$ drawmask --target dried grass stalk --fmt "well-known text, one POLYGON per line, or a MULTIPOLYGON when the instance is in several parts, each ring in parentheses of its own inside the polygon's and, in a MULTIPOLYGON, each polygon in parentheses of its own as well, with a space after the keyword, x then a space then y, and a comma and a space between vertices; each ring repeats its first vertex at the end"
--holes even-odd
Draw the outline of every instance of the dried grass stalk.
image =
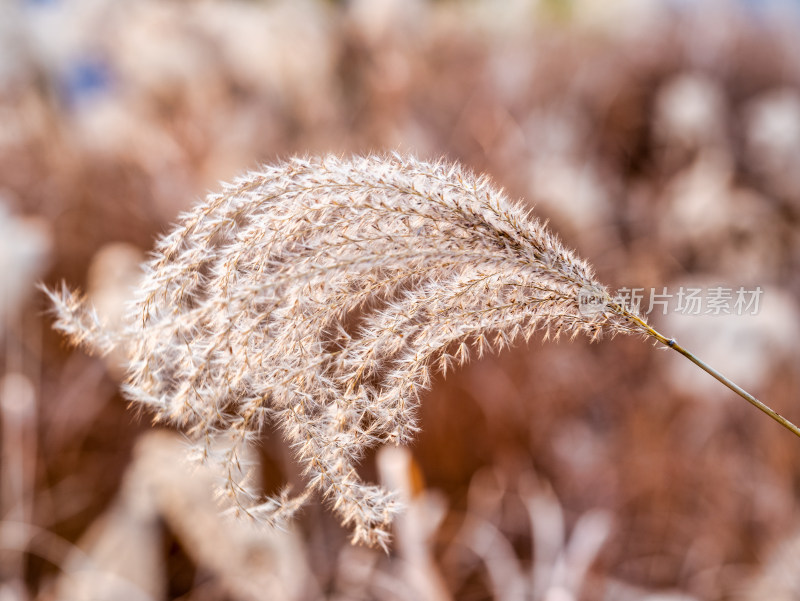
POLYGON ((159 418, 188 428, 209 452, 211 438, 224 431, 232 442, 218 458, 229 469, 225 491, 241 512, 273 524, 289 517, 313 491, 320 491, 353 532, 353 541, 385 546, 396 503, 392 493, 361 481, 354 467, 367 448, 384 443, 406 444, 417 430, 416 412, 420 391, 430 384, 432 374, 466 362, 471 354, 500 349, 542 330, 546 338, 584 333, 595 339, 606 333, 644 334, 682 351, 627 308, 615 302, 587 264, 564 247, 545 227, 488 182, 452 164, 421 162, 413 157, 298 158, 247 175, 195 207, 157 246, 125 328, 108 332, 85 301, 67 290, 50 294, 58 316, 56 327, 93 352, 123 351, 129 362, 125 393, 137 405, 151 408, 159 418), (298 499, 281 498, 262 501, 248 487, 241 449, 256 438, 270 419, 279 424, 306 470, 309 489, 298 499), (592 312, 580 303, 593 298, 592 312))

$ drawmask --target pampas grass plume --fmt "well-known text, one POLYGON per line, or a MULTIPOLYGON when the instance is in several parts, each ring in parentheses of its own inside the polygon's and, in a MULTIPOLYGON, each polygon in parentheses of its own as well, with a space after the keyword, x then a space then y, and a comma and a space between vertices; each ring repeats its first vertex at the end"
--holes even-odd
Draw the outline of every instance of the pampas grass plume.
POLYGON ((196 206, 157 245, 124 326, 112 332, 103 325, 85 299, 66 289, 49 293, 57 316, 56 327, 93 353, 121 352, 128 364, 124 392, 135 405, 150 408, 158 418, 184 427, 199 442, 202 453, 225 464, 227 476, 223 491, 237 511, 279 526, 316 491, 328 500, 343 524, 352 529, 354 542, 386 547, 392 518, 399 508, 393 493, 361 480, 355 467, 366 450, 384 443, 405 444, 415 437, 419 397, 436 371, 444 372, 490 350, 500 350, 541 330, 546 337, 632 333, 652 337, 680 352, 682 348, 648 326, 641 317, 613 299, 586 262, 567 249, 543 225, 489 182, 447 162, 427 163, 407 156, 297 158, 247 174, 196 206), (262 498, 250 487, 244 449, 255 441, 269 421, 278 424, 304 467, 308 488, 297 497, 262 498))

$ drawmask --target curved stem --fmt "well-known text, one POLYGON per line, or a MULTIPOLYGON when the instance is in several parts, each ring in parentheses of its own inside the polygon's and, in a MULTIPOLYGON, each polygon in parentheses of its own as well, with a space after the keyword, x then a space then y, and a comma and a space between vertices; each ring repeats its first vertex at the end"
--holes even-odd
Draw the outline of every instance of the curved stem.
POLYGON ((668 338, 650 326, 643 320, 623 307, 615 307, 626 317, 642 328, 651 336, 666 346, 681 354, 737 394, 800 438, 800 428, 749 393, 722 374, 704 362, 692 353, 680 345, 673 338, 668 338))

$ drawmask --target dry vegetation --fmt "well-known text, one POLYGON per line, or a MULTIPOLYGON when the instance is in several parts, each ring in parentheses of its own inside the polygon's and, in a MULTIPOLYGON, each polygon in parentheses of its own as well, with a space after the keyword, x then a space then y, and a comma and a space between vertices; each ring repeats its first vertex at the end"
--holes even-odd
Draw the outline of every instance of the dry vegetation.
MULTIPOLYGON (((800 270, 800 59, 795 16, 765 10, 742 15, 729 8, 684 10, 637 2, 511 3, 501 15, 490 2, 321 2, 177 3, 142 0, 128 3, 27 3, 4 8, 0 20, 0 263, 2 270, 2 381, 0 385, 0 599, 524 599, 800 599, 797 440, 702 374, 683 373, 683 359, 642 347, 640 340, 519 344, 435 379, 419 408, 420 433, 406 452, 390 447, 362 460, 361 477, 402 491, 408 510, 393 527, 395 542, 388 555, 348 545, 348 534, 317 502, 307 505, 287 532, 222 526, 204 493, 214 474, 186 472, 180 443, 130 411, 118 391, 121 376, 113 353, 105 363, 66 348, 43 314, 44 300, 32 290, 36 279, 80 285, 109 324, 117 321, 141 260, 182 209, 244 170, 294 154, 359 153, 390 149, 459 161, 505 187, 509 196, 526 198, 582 256, 591 257, 601 280, 613 286, 762 286, 764 306, 755 318, 655 314, 652 321, 797 421, 800 270)), ((304 483, 278 431, 265 434, 257 462, 262 487, 269 494, 304 483)))

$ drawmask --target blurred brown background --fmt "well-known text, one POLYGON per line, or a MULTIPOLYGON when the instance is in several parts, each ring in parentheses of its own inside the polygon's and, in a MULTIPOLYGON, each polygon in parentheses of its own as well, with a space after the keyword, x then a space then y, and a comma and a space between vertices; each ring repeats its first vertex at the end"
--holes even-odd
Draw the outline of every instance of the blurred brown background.
MULTIPOLYGON (((153 438, 148 416, 131 411, 118 393, 119 368, 71 349, 53 332, 36 282, 66 281, 89 292, 104 319, 118 320, 141 262, 159 234, 199 197, 249 168, 296 154, 393 151, 460 161, 527 201, 612 287, 764 289, 756 316, 654 314, 651 321, 794 421, 800 421, 798 352, 800 275, 800 12, 791 3, 661 2, 630 0, 379 0, 323 1, 6 0, 0 4, 0 537, 0 599, 529 599, 560 601, 583 599, 800 599, 800 442, 681 358, 636 340, 533 342, 475 362, 436 384, 424 399, 419 440, 408 452, 382 452, 364 462, 364 475, 406 490, 411 509, 397 528, 397 544, 390 555, 348 547, 346 534, 316 502, 287 534, 220 528, 205 498, 204 474, 187 475, 179 445, 165 432, 153 438)), ((267 491, 298 477, 278 433, 270 433, 260 452, 267 491)))

